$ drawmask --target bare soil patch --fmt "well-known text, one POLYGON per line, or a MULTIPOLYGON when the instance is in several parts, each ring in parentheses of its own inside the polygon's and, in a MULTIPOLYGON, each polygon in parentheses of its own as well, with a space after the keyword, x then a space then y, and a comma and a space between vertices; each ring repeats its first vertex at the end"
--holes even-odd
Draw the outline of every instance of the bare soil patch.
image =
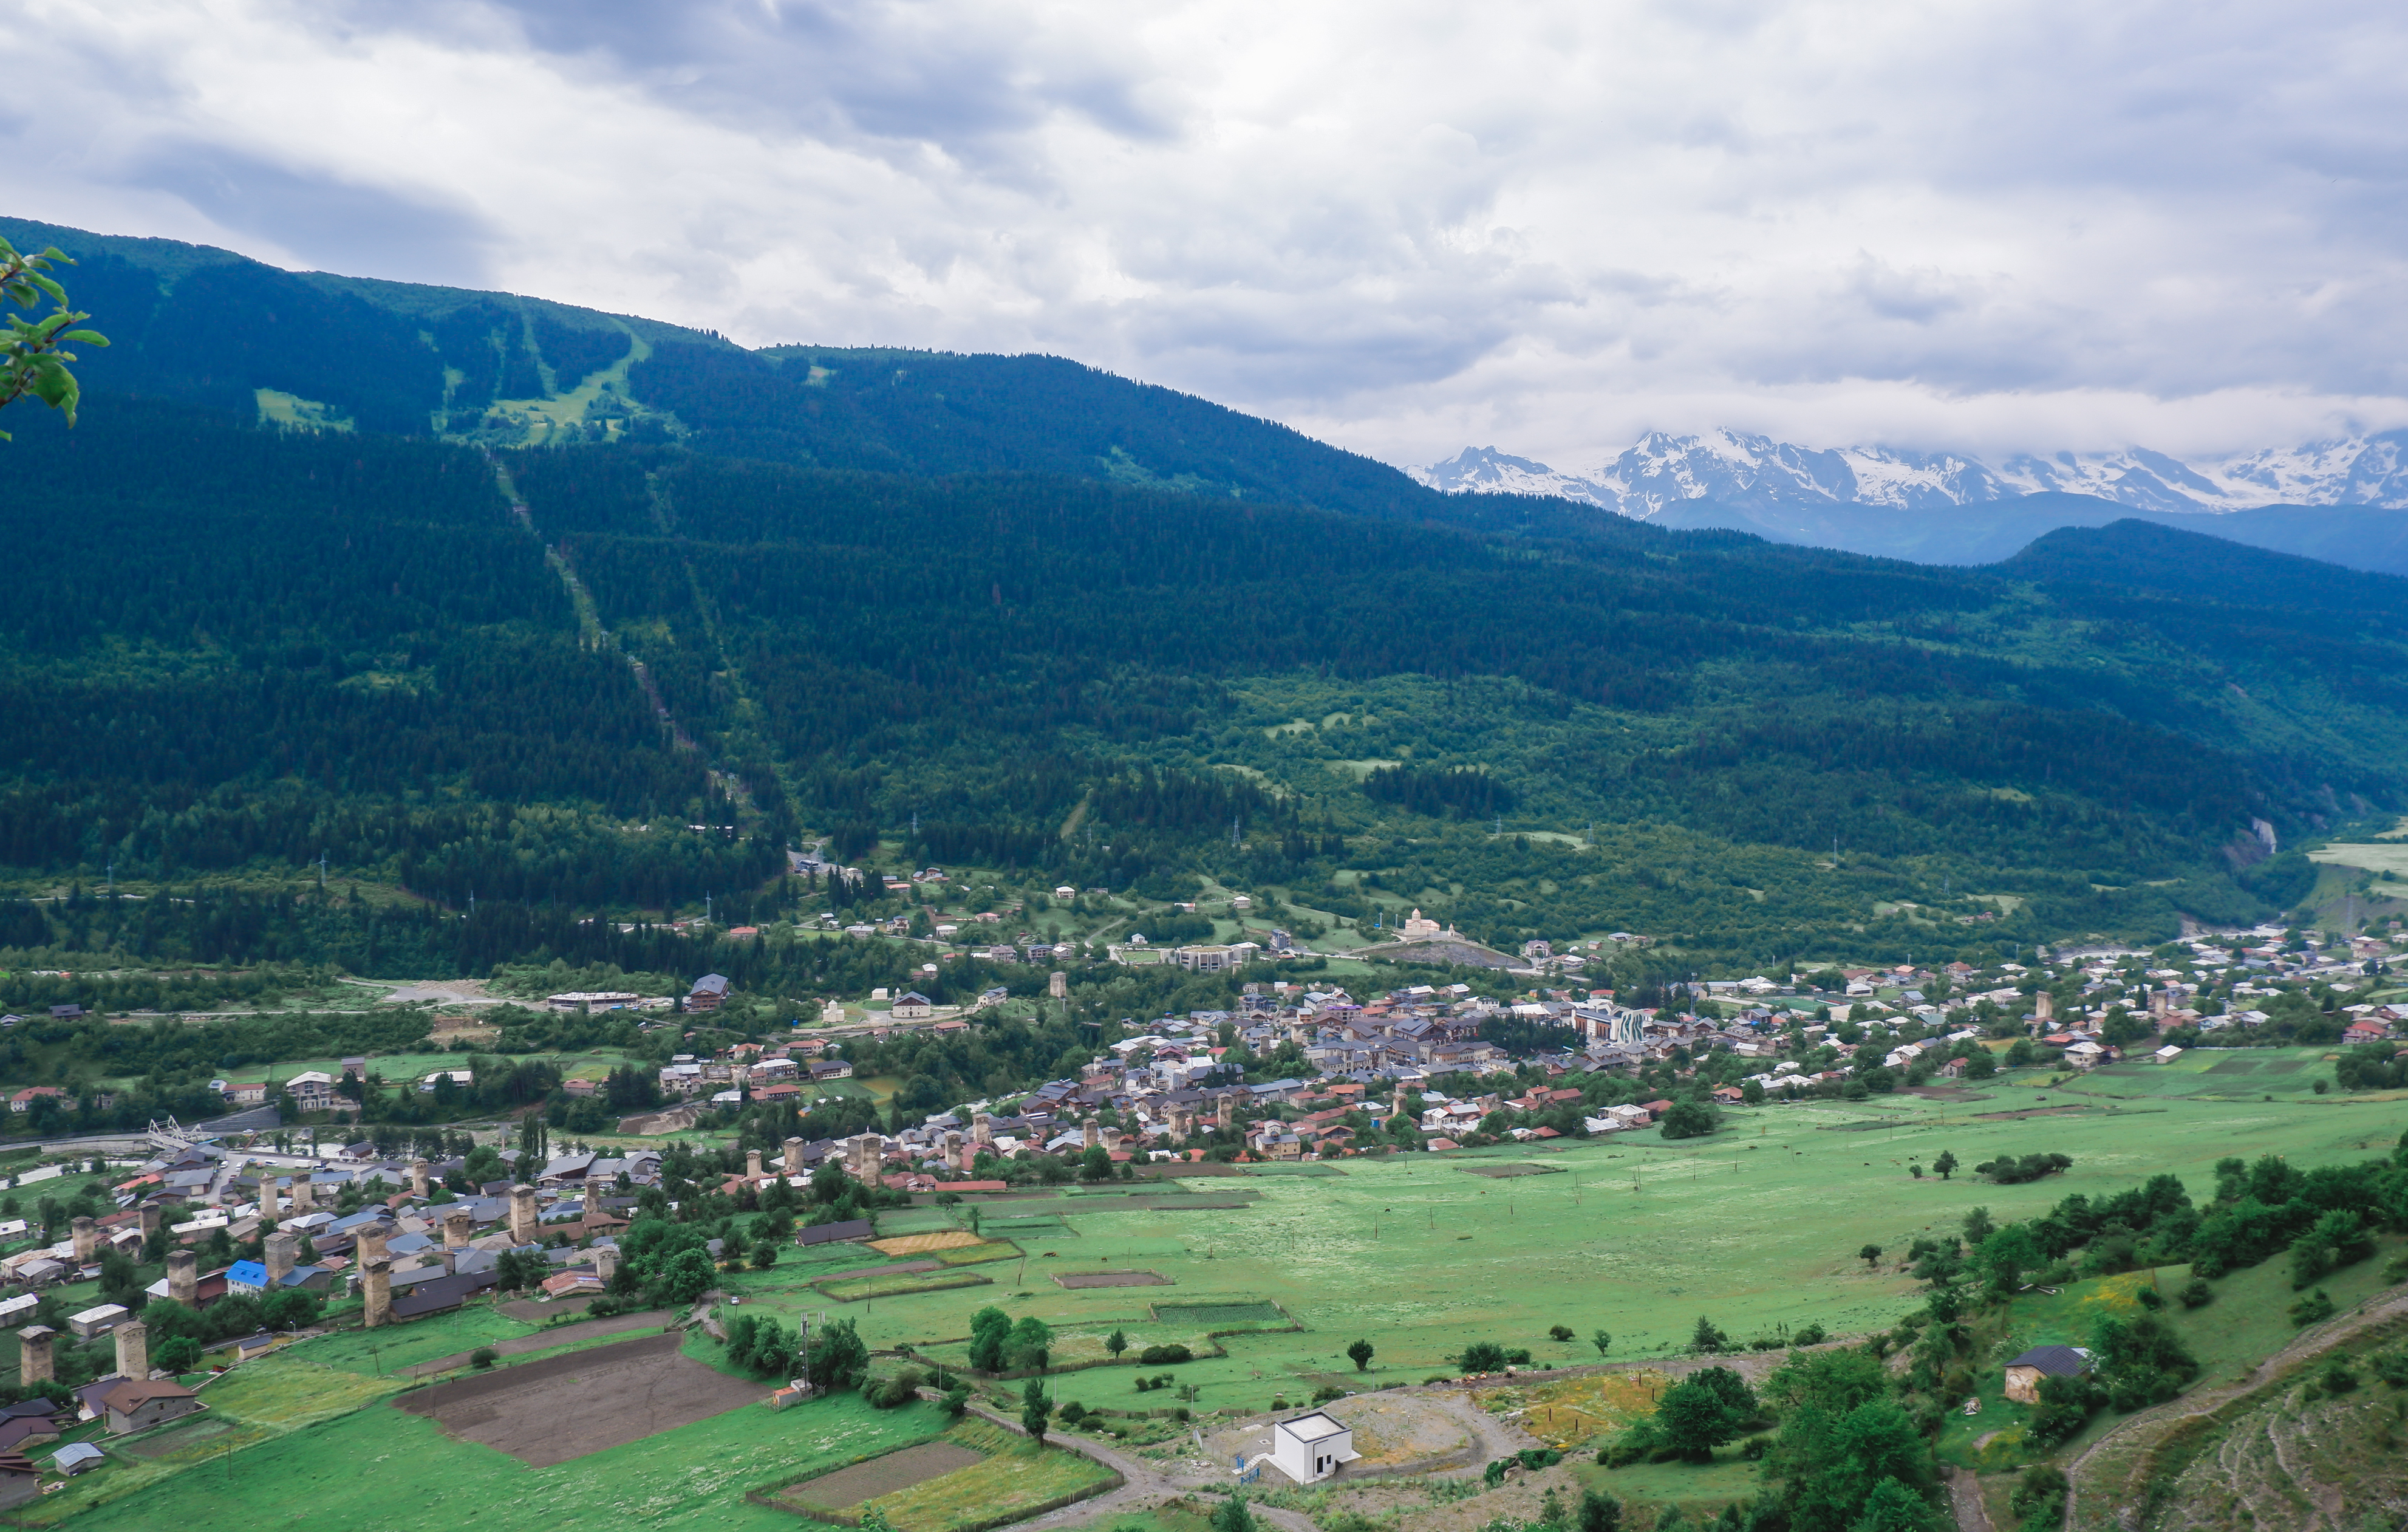
POLYGON ((762 1399, 765 1391, 680 1354, 681 1335, 666 1334, 569 1353, 413 1391, 394 1399, 396 1408, 433 1419, 448 1435, 490 1445, 534 1467, 548 1467, 694 1423, 762 1399))
POLYGON ((983 1461, 983 1454, 952 1442, 936 1441, 907 1448, 788 1487, 777 1497, 828 1510, 844 1510, 876 1496, 890 1494, 983 1461))
POLYGON ((1054 1279, 1062 1287, 1074 1290, 1082 1289, 1129 1287, 1154 1285, 1172 1285, 1171 1280, 1153 1270, 1132 1271, 1071 1273, 1055 1273, 1054 1279))

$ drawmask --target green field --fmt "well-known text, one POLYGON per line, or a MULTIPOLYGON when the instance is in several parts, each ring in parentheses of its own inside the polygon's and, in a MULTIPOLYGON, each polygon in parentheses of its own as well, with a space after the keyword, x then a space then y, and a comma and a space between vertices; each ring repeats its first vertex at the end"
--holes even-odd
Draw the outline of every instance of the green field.
POLYGON ((2169 1097, 2255 1101, 2271 1095, 2275 1097, 2312 1095, 2319 1080, 2329 1089, 2334 1081, 2329 1049, 2189 1049, 2169 1065, 2128 1061, 2106 1066, 2065 1081, 2055 1090, 2067 1099, 2082 1101, 2127 1100, 2153 1101, 2169 1097))
MULTIPOLYGON (((1712 1139, 1668 1143, 1653 1133, 1558 1146, 1346 1161, 1344 1177, 1250 1179, 1246 1207, 1171 1212, 1146 1210, 1143 1197, 1087 1196, 1013 1204, 1017 1217, 1070 1211, 1074 1230, 1035 1247, 1020 1285, 888 1298, 860 1322, 874 1347, 958 1341, 973 1310, 992 1304, 1042 1318, 1061 1334, 1057 1356, 1086 1350, 1075 1341, 1124 1327, 1135 1346, 1182 1340, 1213 1325, 1152 1319, 1160 1303, 1273 1302, 1305 1328, 1224 1336, 1225 1355, 1179 1367, 1179 1382, 1200 1385, 1203 1407, 1263 1407, 1275 1391, 1323 1374, 1355 1381, 1342 1348, 1359 1335, 1379 1348, 1369 1382, 1419 1380, 1474 1338, 1532 1347, 1537 1361, 1595 1361, 1590 1331, 1612 1331, 1615 1359, 1676 1353, 1702 1311, 1740 1338, 1816 1322, 1842 1335, 1885 1326, 1919 1305, 1916 1284, 1887 1262, 1872 1272, 1855 1254, 1867 1242, 1901 1253, 1915 1236, 1954 1226, 1977 1204, 2001 1221, 2035 1215, 2074 1192, 2100 1197, 2172 1170, 2203 1200, 2217 1158, 2278 1152, 2305 1166, 2353 1157, 2396 1139, 2408 1119, 2401 1103, 2277 1091, 2272 1102, 2182 1096, 2111 1101, 2095 1092, 2122 1079, 2074 1081, 2084 1095, 2028 1073, 2001 1077, 1965 1100, 1908 1098, 1738 1110, 1712 1139), (2008 1153, 2063 1152, 2076 1161, 2070 1173, 2019 1187, 1908 1174, 1910 1159, 1928 1165, 1945 1148, 1968 1166, 2008 1153), (1050 1273, 1129 1266, 1160 1271, 1174 1287, 1061 1290, 1050 1273), (1461 1173, 1461 1166, 1517 1160, 1559 1165, 1569 1173, 1493 1180, 1461 1173), (1985 1121, 1979 1114, 2071 1108, 2063 1115, 1985 1121), (1556 1323, 1583 1339, 1562 1346, 1545 1338, 1556 1323)), ((779 1267, 747 1296, 802 1305, 804 1281, 779 1267)), ((2287 1080, 2313 1076, 2323 1053, 2294 1050, 2287 1080)), ((2168 1081, 2206 1080, 2208 1061, 2161 1071, 2168 1081)), ((1093 1405, 1110 1384, 1082 1376, 1079 1391, 1093 1405)))
MULTIPOLYGON (((375 1527, 394 1532, 451 1532, 466 1524, 493 1532, 544 1532, 563 1525, 794 1530, 794 1515, 744 1502, 743 1492, 830 1470, 848 1462, 935 1437, 946 1423, 931 1405, 878 1412, 848 1394, 779 1413, 749 1407, 549 1468, 532 1468, 494 1449, 448 1438, 431 1421, 383 1407, 362 1410, 317 1428, 287 1435, 145 1485, 75 1519, 75 1527, 130 1532, 252 1532, 263 1526, 375 1527)), ((119 1469, 112 1467, 90 1477, 96 1488, 119 1469)), ((36 1508, 47 1513, 62 1496, 36 1508)))

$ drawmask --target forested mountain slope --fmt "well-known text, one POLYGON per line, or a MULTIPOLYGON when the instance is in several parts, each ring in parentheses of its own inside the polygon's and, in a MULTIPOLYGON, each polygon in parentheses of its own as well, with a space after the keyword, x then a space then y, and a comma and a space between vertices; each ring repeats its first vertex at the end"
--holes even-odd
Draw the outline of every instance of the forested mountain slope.
POLYGON ((921 474, 1029 470, 1393 516, 1416 513, 1471 522, 1528 518, 1529 508, 1460 507, 1380 463, 1316 442, 1283 425, 1056 358, 792 347, 751 352, 709 334, 527 297, 281 270, 216 248, 113 236, 0 217, 0 235, 22 249, 56 245, 76 260, 71 292, 113 342, 85 366, 87 387, 181 397, 244 417, 290 406, 261 390, 319 407, 308 415, 383 433, 509 444, 625 435, 684 441, 700 451, 825 466, 921 474))
POLYGON ((348 933, 341 950, 496 957, 582 940, 583 916, 790 909, 809 893, 781 879, 790 846, 971 866, 1174 897, 1200 873, 1279 888, 1339 915, 1383 885, 1497 942, 1625 928, 1679 939, 1679 962, 1849 956, 2268 917, 2305 896, 2315 868, 2263 849, 2378 814, 2408 800, 2408 656, 2395 626, 2401 583, 2135 524, 2057 534, 1990 569, 1932 568, 1639 523, 1556 502, 1464 497, 1487 524, 1430 524, 1352 459, 1268 424, 1053 361, 791 351, 760 357, 689 333, 523 301, 280 274, 184 248, 107 243, 79 274, 78 301, 99 310, 118 280, 123 344, 89 366, 83 425, 17 419, 0 523, 45 580, 0 619, 0 875, 28 893, 111 879, 179 888, 222 879, 334 878, 404 896, 392 909, 479 909, 477 940, 348 933), (596 361, 641 402, 528 448, 433 427, 522 366, 558 380, 596 361), (260 388, 349 412, 349 429, 261 424, 260 388), (492 369, 472 386, 441 336, 481 304, 492 369), (179 349, 232 314, 265 335, 218 352, 179 349), (227 307, 214 316, 179 307, 204 278, 227 307))

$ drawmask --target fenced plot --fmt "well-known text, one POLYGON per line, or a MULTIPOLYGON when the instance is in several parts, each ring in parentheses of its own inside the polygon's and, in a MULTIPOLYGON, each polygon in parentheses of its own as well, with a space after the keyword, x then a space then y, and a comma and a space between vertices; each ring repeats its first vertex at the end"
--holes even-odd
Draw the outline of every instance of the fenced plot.
POLYGON ((956 1245, 938 1250, 933 1253, 935 1259, 947 1267, 959 1267, 1016 1258, 1023 1253, 1021 1247, 1010 1240, 991 1240, 980 1239, 971 1243, 956 1245))
POLYGON ((1156 1323, 1210 1328, 1257 1324, 1285 1324, 1290 1317, 1276 1304, 1257 1299, 1211 1303, 1157 1303, 1150 1309, 1156 1323))
POLYGON ((815 1290, 837 1301, 849 1302, 970 1286, 990 1284, 991 1279, 972 1272, 940 1270, 862 1278, 843 1278, 825 1280, 812 1284, 815 1290))
POLYGON ((1122 1482, 1120 1475, 1082 1453, 1053 1445, 1039 1445, 975 1417, 959 1423, 946 1432, 947 1440, 977 1451, 978 1461, 870 1501, 897 1532, 948 1532, 1000 1525, 1087 1497, 1122 1482))
POLYGON ((682 1336, 670 1334, 595 1348, 416 1391, 395 1399, 396 1408, 430 1418, 451 1436, 492 1446, 534 1467, 548 1467, 715 1416, 763 1397, 760 1386, 731 1378, 680 1353, 682 1336))
POLYGON ((1062 1287, 1072 1290, 1157 1285, 1171 1285, 1171 1280, 1151 1270, 1072 1273, 1055 1273, 1054 1279, 1062 1287))
POLYGON ((775 1497, 810 1507, 841 1511, 875 1496, 891 1494, 983 1461, 984 1454, 954 1442, 939 1440, 905 1448, 786 1488, 775 1497))
POLYGON ((1012 1218, 985 1218, 980 1224, 980 1234, 991 1238, 1037 1239, 1077 1237, 1078 1231, 1057 1216, 1030 1216, 1012 1218))

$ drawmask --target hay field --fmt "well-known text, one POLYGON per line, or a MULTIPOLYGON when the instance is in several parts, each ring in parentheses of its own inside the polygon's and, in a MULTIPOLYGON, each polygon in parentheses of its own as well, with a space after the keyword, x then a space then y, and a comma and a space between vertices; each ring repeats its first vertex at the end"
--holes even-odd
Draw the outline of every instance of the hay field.
POLYGON ((869 1247, 890 1256, 899 1258, 961 1247, 974 1246, 982 1242, 981 1235, 967 1230, 947 1229, 942 1231, 913 1234, 867 1241, 869 1247))

